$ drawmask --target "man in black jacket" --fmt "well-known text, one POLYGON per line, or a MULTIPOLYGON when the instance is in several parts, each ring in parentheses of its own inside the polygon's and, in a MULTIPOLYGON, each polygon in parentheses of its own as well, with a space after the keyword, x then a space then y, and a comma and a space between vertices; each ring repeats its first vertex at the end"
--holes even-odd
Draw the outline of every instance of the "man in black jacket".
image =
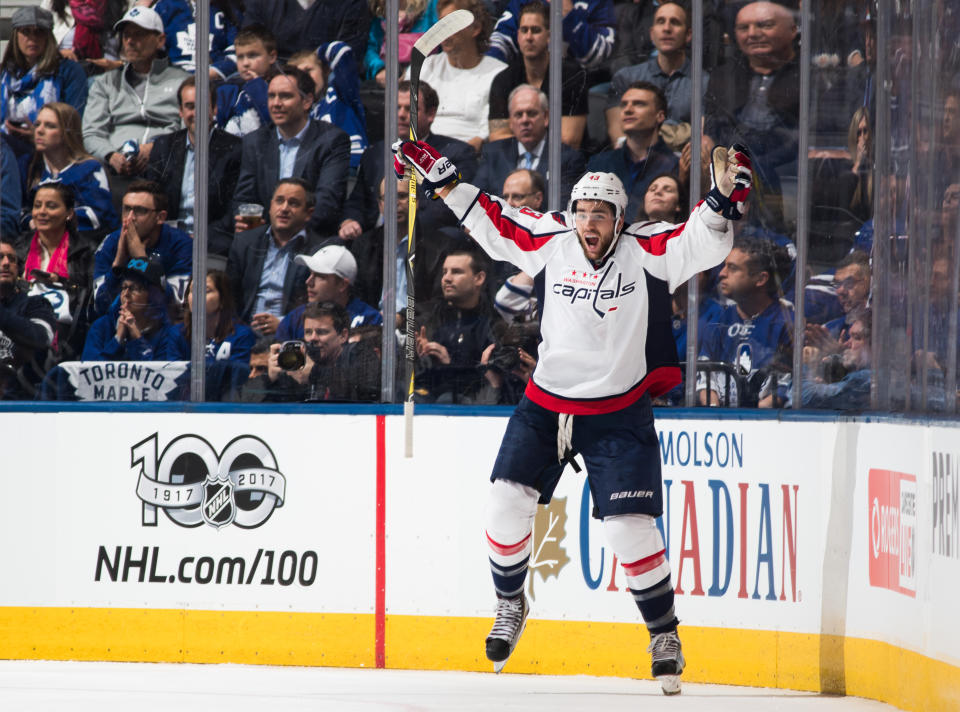
POLYGON ((40 380, 44 374, 43 366, 46 354, 53 341, 56 318, 51 304, 42 296, 29 296, 19 283, 19 263, 16 248, 11 237, 3 236, 0 240, 0 398, 7 400, 16 399, 29 399, 33 397, 32 389, 40 380))
MULTIPOLYGON (((190 76, 179 86, 178 97, 181 118, 186 128, 158 137, 145 170, 145 177, 160 184, 168 196, 167 220, 180 220, 180 229, 194 235, 194 209, 196 192, 194 182, 194 148, 196 141, 196 77, 190 76)), ((239 175, 241 158, 241 139, 216 128, 212 128, 209 141, 208 210, 208 252, 226 258, 233 239, 231 203, 239 175)), ((216 104, 211 107, 210 123, 212 127, 216 114, 216 104)))
MULTIPOLYGON (((266 125, 243 137, 241 170, 236 189, 235 204, 254 203, 265 206, 269 203, 279 179, 295 177, 305 180, 314 194, 315 206, 309 226, 319 234, 334 235, 339 225, 342 206, 345 198, 350 157, 350 138, 345 132, 329 123, 310 119, 309 114, 314 102, 316 88, 312 78, 304 71, 288 65, 270 81, 268 91, 268 109, 274 125, 266 125)), ((240 232, 254 225, 241 219, 236 219, 235 231, 240 232)))
POLYGON ((226 271, 229 277, 239 316, 263 336, 272 337, 283 315, 306 301, 306 280, 310 273, 309 268, 296 263, 294 258, 300 254, 312 254, 323 245, 323 239, 308 230, 308 223, 315 210, 314 195, 309 186, 300 178, 287 178, 278 182, 269 206, 270 223, 239 234, 231 246, 226 271))
MULTIPOLYGON (((356 183, 344 207, 343 218, 339 228, 339 236, 345 240, 353 240, 377 224, 379 187, 384 176, 383 158, 384 142, 380 140, 368 147, 362 156, 356 183)), ((439 105, 439 98, 435 90, 425 81, 420 81, 417 128, 419 139, 427 141, 444 155, 450 158, 459 169, 463 180, 472 181, 477 168, 477 156, 472 146, 458 139, 430 133, 439 105)), ((418 213, 417 220, 429 228, 436 228, 442 225, 456 227, 457 221, 441 201, 431 201, 418 194, 418 213)), ((398 85, 398 137, 405 140, 409 137, 410 115, 410 81, 404 80, 398 85)))

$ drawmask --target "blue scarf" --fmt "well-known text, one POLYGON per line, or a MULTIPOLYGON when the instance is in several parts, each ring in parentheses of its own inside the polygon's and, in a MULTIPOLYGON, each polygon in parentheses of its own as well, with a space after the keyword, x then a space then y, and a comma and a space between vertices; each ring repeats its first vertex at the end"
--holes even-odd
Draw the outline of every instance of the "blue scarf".
POLYGON ((35 122, 38 111, 44 104, 57 101, 60 94, 60 86, 55 75, 44 77, 37 77, 35 64, 26 74, 18 78, 10 71, 4 70, 0 79, 0 123, 10 119, 14 121, 28 121, 35 122))

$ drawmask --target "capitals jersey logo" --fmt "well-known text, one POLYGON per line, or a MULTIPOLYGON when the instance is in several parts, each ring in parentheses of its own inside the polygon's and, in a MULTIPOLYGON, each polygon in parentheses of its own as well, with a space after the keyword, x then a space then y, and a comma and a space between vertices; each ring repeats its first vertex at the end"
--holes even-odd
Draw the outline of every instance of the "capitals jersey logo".
POLYGON ((623 298, 635 291, 636 281, 624 282, 622 273, 618 271, 615 279, 609 276, 615 264, 610 263, 602 274, 594 271, 571 268, 564 270, 559 281, 555 282, 552 286, 553 293, 569 300, 572 305, 581 300, 590 304, 593 310, 600 318, 604 318, 606 314, 620 309, 623 298))

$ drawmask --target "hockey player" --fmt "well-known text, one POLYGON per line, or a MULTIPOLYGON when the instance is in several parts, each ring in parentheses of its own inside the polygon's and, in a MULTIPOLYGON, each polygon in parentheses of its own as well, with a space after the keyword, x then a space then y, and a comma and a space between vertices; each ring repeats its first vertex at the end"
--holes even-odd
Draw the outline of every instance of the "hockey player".
POLYGON ((626 579, 651 636, 652 670, 666 694, 678 694, 684 662, 678 635, 669 565, 655 518, 662 514, 662 484, 658 441, 650 400, 681 382, 671 327, 670 293, 696 273, 721 263, 734 241, 730 220, 740 218, 751 180, 750 160, 741 150, 718 148, 712 162, 713 188, 684 224, 665 228, 662 223, 637 223, 625 229, 624 218, 627 196, 619 179, 610 173, 587 173, 574 185, 567 211, 542 214, 525 207, 512 208, 503 200, 460 182, 453 164, 424 142, 395 143, 395 169, 402 175, 406 163, 413 167, 427 195, 438 194, 491 258, 510 261, 531 276, 544 272, 545 290, 538 362, 521 401, 510 418, 493 471, 485 526, 497 603, 496 620, 486 642, 486 653, 498 673, 516 646, 529 612, 523 588, 532 546, 532 527, 538 503, 548 503, 565 465, 582 454, 596 509, 609 542, 624 567, 626 579))

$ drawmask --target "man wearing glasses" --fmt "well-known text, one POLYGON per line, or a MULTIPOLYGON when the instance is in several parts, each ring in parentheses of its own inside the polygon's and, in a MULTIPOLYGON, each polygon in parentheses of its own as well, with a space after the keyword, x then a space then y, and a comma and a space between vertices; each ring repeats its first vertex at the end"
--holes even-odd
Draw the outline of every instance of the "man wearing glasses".
POLYGON ((185 233, 165 223, 167 214, 167 197, 160 185, 150 181, 133 181, 123 196, 121 212, 121 228, 106 237, 95 254, 94 271, 94 309, 97 316, 107 313, 111 304, 120 294, 121 279, 118 274, 132 258, 145 258, 155 254, 166 276, 167 287, 179 304, 183 302, 192 266, 192 239, 185 233))

